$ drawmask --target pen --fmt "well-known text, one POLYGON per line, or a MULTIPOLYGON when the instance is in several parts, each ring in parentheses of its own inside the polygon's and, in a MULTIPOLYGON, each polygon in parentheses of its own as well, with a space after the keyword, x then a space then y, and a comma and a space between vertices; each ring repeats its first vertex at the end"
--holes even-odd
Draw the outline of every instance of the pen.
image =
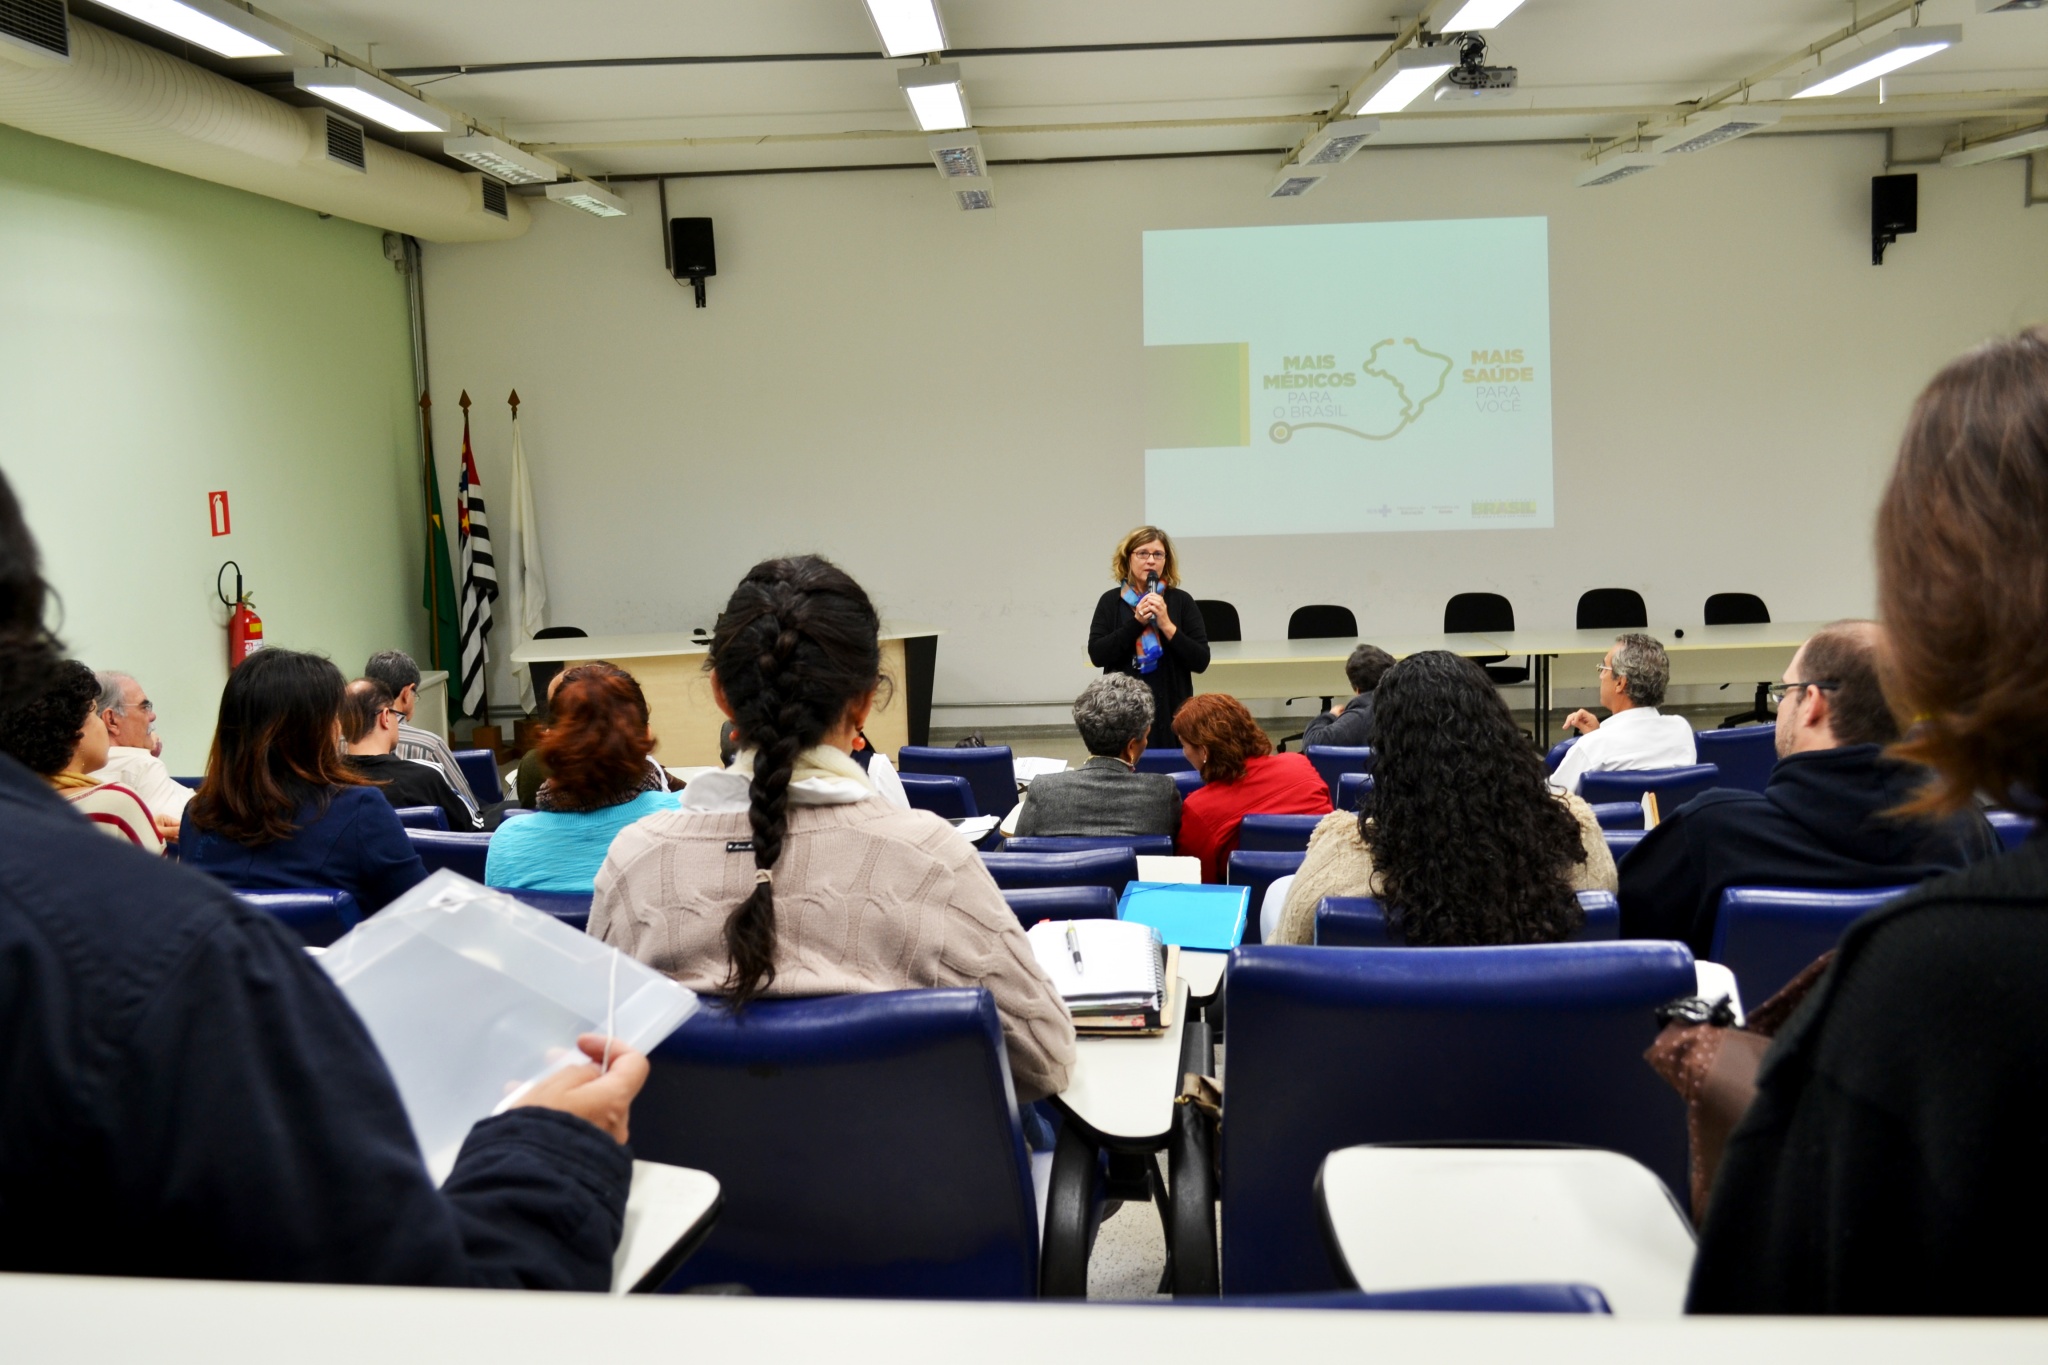
POLYGON ((1077 975, 1086 974, 1075 925, 1070 922, 1067 926, 1065 932, 1066 941, 1077 975))

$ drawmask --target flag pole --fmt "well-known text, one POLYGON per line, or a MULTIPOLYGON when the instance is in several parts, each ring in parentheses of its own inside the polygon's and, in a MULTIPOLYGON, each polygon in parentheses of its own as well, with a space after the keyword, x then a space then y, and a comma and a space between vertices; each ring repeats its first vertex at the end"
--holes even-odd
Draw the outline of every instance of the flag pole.
POLYGON ((422 474, 423 509, 427 536, 427 562, 429 631, 430 637, 430 666, 437 670, 442 668, 440 657, 440 637, 438 615, 439 598, 434 556, 432 552, 435 529, 433 515, 431 424, 430 418, 431 400, 429 393, 423 389, 419 403, 423 445, 422 474))

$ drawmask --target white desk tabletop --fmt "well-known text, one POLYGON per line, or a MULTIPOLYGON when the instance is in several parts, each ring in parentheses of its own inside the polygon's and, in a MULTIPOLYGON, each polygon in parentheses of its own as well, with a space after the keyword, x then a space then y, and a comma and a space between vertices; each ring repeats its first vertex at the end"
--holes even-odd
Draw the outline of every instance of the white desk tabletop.
POLYGON ((1198 1000, 1205 1000, 1213 996, 1219 988, 1229 957, 1227 952, 1204 951, 1182 948, 1180 955, 1180 978, 1187 986, 1190 996, 1198 1000))
MULTIPOLYGON (((696 636, 686 631, 521 640, 509 656, 512 663, 551 662, 600 658, 610 660, 709 653, 709 638, 696 636)), ((885 641, 934 636, 947 633, 940 628, 885 621, 879 638, 885 641)))
POLYGON ((1334 662, 1341 664, 1359 643, 1373 643, 1397 658, 1424 651, 1441 650, 1471 656, 1490 656, 1502 652, 1491 637, 1477 634, 1408 634, 1292 640, 1254 640, 1211 643, 1211 667, 1241 665, 1314 662, 1334 662))
MULTIPOLYGON (((1652 628, 1649 633, 1659 640, 1669 654, 1687 651, 1797 647, 1829 622, 1801 621, 1750 625, 1685 626, 1682 639, 1667 629, 1652 628)), ((1491 634, 1485 638, 1499 651, 1514 655, 1603 655, 1621 632, 1614 630, 1520 630, 1491 634)))
POLYGON ((1081 1036, 1077 1041, 1077 1053, 1067 1089, 1057 1096, 1056 1101, 1104 1139, 1140 1142, 1164 1139, 1172 1129, 1175 1096, 1179 1093, 1183 1026, 1190 986, 1184 975, 1176 979, 1169 1012, 1170 1026, 1157 1036, 1121 1037, 1081 1036))

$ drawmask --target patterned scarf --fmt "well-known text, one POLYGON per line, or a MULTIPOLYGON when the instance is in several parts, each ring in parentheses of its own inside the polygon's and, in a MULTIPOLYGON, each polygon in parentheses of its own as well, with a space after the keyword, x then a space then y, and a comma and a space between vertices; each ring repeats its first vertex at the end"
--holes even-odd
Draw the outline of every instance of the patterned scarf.
POLYGON ((665 772, 650 763, 644 776, 635 788, 610 800, 600 800, 591 804, 576 804, 555 790, 552 777, 544 781, 536 791, 534 805, 535 810, 580 813, 607 808, 636 799, 648 791, 668 791, 668 780, 665 772))
MULTIPOLYGON (((1138 675, 1146 675, 1155 671, 1163 654, 1163 646, 1157 628, 1148 626, 1139 637, 1131 667, 1138 675)), ((1134 609, 1144 596, 1126 583, 1122 593, 1123 601, 1134 609)))

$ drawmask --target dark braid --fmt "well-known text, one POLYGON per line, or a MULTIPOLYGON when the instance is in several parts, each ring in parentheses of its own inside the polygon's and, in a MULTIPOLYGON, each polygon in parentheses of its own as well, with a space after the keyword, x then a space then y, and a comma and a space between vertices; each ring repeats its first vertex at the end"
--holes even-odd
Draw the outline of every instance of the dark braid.
MULTIPOLYGON (((771 872, 781 857, 788 825, 788 789, 797 759, 843 720, 851 704, 875 689, 880 681, 879 619, 865 591, 845 573, 821 557, 807 556, 761 562, 744 577, 718 620, 708 661, 732 710, 740 742, 756 751, 749 810, 756 870, 771 872)), ((725 988, 738 1008, 763 993, 775 980, 776 925, 773 884, 761 879, 726 921, 725 942, 731 966, 725 988)))

